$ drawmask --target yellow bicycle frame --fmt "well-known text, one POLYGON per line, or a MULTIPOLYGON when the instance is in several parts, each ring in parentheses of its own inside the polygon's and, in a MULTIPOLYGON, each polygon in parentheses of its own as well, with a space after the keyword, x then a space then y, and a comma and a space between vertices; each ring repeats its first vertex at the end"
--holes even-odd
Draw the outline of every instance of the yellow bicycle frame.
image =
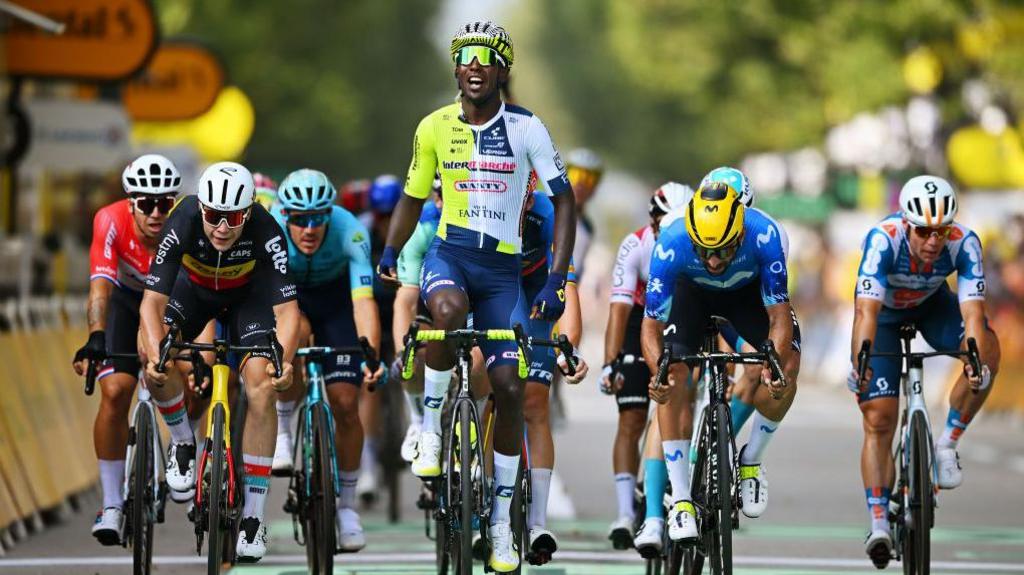
POLYGON ((231 448, 230 421, 230 410, 228 396, 228 387, 230 372, 230 368, 226 365, 215 363, 212 367, 212 394, 210 403, 207 414, 207 438, 213 438, 213 410, 216 405, 222 405, 225 412, 224 428, 223 433, 226 448, 229 452, 231 448))

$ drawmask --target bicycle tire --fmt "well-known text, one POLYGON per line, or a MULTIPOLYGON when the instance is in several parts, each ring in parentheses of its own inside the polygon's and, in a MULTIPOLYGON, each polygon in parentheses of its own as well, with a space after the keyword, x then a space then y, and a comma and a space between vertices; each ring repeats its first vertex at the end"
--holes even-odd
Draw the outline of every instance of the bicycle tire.
POLYGON ((222 527, 224 519, 224 512, 222 508, 225 503, 224 499, 226 458, 224 438, 224 426, 226 414, 222 405, 216 404, 213 409, 213 435, 211 444, 213 449, 212 459, 210 468, 210 480, 207 487, 206 493, 208 545, 207 571, 209 575, 219 575, 222 564, 224 548, 224 535, 222 527))
MULTIPOLYGON (((438 575, 448 575, 449 560, 448 549, 449 537, 446 520, 438 507, 433 510, 434 515, 435 533, 435 562, 438 575)), ((433 492, 435 505, 441 505, 437 500, 437 495, 442 487, 442 482, 437 479, 433 479, 434 488, 433 492)))
POLYGON ((315 467, 314 455, 316 451, 313 442, 312 424, 306 425, 307 410, 312 409, 307 406, 299 413, 299 423, 297 433, 297 453, 295 474, 296 496, 296 513, 298 514, 303 544, 305 548, 308 568, 312 571, 318 563, 318 547, 315 533, 311 528, 310 513, 313 506, 311 502, 311 494, 307 492, 307 477, 315 467), (301 460, 301 467, 297 464, 301 460))
MULTIPOLYGON (((673 543, 667 557, 665 575, 699 575, 703 569, 705 554, 711 546, 711 531, 708 527, 710 523, 708 518, 698 515, 697 519, 698 535, 698 541, 692 545, 685 547, 673 543)), ((702 417, 698 434, 697 457, 692 471, 691 486, 695 507, 703 511, 709 508, 710 496, 708 476, 708 463, 707 458, 710 427, 706 417, 702 417)))
POLYGON ((909 495, 911 522, 904 544, 909 547, 905 564, 909 564, 914 575, 928 575, 930 571, 930 530, 933 523, 934 495, 929 457, 930 448, 928 427, 923 414, 917 411, 912 417, 911 426, 911 433, 909 485, 909 495))
POLYGON ((140 406, 135 424, 134 437, 135 445, 133 457, 133 470, 132 493, 129 498, 131 502, 131 525, 133 556, 133 575, 150 575, 152 563, 153 515, 150 511, 153 503, 152 490, 153 480, 153 456, 152 449, 153 431, 152 412, 140 406))
POLYGON ((331 575, 333 571, 333 560, 336 547, 336 531, 335 527, 336 507, 334 473, 334 464, 331 445, 330 422, 326 418, 330 417, 325 408, 316 408, 313 413, 313 423, 314 467, 312 471, 315 475, 310 483, 316 491, 311 501, 312 507, 309 516, 313 524, 313 530, 316 534, 316 546, 319 570, 312 571, 320 575, 331 575))
POLYGON ((718 531, 718 550, 720 573, 724 575, 732 575, 733 570, 732 559, 733 499, 732 481, 733 461, 731 449, 732 441, 730 430, 730 418, 728 407, 725 403, 720 403, 716 406, 714 414, 716 421, 717 434, 716 445, 717 481, 717 515, 715 523, 718 531))
POLYGON ((529 527, 528 523, 529 487, 528 471, 526 467, 524 453, 520 460, 519 468, 517 472, 516 491, 513 497, 510 516, 514 540, 519 543, 520 564, 518 568, 512 571, 513 575, 522 575, 524 571, 523 564, 532 560, 532 551, 529 547, 529 527))
POLYGON ((471 401, 461 401, 459 407, 459 419, 458 424, 461 430, 459 434, 459 450, 461 464, 460 477, 460 518, 459 559, 458 563, 459 575, 472 575, 473 571, 472 541, 473 535, 474 495, 472 473, 472 462, 474 453, 472 445, 471 430, 472 426, 471 401))

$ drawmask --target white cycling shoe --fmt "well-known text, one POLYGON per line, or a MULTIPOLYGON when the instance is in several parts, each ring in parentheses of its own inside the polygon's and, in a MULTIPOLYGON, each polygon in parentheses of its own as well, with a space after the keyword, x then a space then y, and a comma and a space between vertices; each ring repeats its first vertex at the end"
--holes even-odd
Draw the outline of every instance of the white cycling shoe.
POLYGON ((633 540, 633 544, 640 555, 646 559, 652 559, 657 557, 662 552, 663 544, 664 520, 652 517, 645 520, 636 534, 633 540))
POLYGON ((96 538, 101 545, 108 546, 120 545, 122 538, 124 526, 124 518, 122 509, 117 507, 107 507, 100 511, 97 515, 91 531, 92 535, 96 538))
POLYGON ((872 562, 877 569, 885 569, 890 561, 892 556, 891 552, 893 545, 892 539, 890 534, 887 530, 873 529, 866 540, 866 553, 871 558, 872 562))
POLYGON ((195 487, 195 471, 196 445, 192 443, 172 443, 169 448, 166 465, 165 480, 171 490, 182 492, 187 492, 195 487))
POLYGON ((697 513, 693 503, 689 500, 679 500, 674 503, 668 513, 669 537, 672 541, 685 543, 694 542, 698 539, 698 532, 696 522, 697 513))
POLYGON ((294 445, 291 433, 287 432, 281 433, 280 431, 277 435, 276 445, 272 465, 272 475, 277 477, 288 476, 292 473, 294 464, 292 451, 294 445))
POLYGON ((241 519, 236 547, 237 562, 242 563, 256 563, 266 555, 268 541, 265 523, 256 517, 248 517, 241 519))
POLYGON ((359 515, 355 510, 348 508, 342 508, 337 510, 337 517, 339 538, 338 543, 339 549, 343 552, 356 552, 362 550, 366 545, 366 539, 359 515))
POLYGON ((958 453, 955 449, 947 448, 939 448, 935 450, 938 470, 938 486, 942 489, 953 489, 960 486, 963 480, 962 469, 960 465, 958 453))
POLYGON ((488 564, 491 570, 500 573, 506 573, 514 571, 519 567, 520 563, 518 549, 514 545, 510 522, 499 522, 489 527, 489 536, 492 548, 488 564))
POLYGON ((551 561, 553 554, 558 550, 558 544, 557 539, 551 531, 541 527, 531 527, 529 530, 529 560, 532 565, 542 565, 551 561))
POLYGON ((739 470, 740 481, 739 485, 743 514, 749 518, 756 518, 761 516, 767 508, 768 502, 768 484, 763 463, 746 465, 741 463, 739 470))
POLYGON ((623 550, 631 548, 634 544, 634 540, 632 531, 633 527, 633 518, 625 516, 619 516, 611 525, 609 529, 608 539, 612 542, 613 548, 617 550, 623 550))
POLYGON ((414 475, 421 478, 428 478, 440 476, 441 472, 441 465, 440 460, 441 456, 442 440, 440 435, 436 433, 428 431, 424 431, 420 435, 417 455, 412 463, 411 468, 414 475))
POLYGON ((400 453, 403 460, 411 464, 416 458, 419 439, 421 431, 421 426, 416 423, 410 423, 407 429, 405 437, 402 443, 400 453))

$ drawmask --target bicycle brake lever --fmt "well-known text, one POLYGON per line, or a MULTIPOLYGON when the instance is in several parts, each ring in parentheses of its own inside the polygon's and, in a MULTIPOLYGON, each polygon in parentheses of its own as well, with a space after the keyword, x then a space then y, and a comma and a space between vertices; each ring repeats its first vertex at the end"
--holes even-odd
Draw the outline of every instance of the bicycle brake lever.
POLYGON ((566 363, 567 371, 566 375, 571 377, 575 375, 578 367, 578 363, 573 353, 574 347, 568 340, 567 336, 561 333, 558 338, 558 348, 566 359, 566 363))
POLYGON ((655 380, 655 387, 658 388, 664 386, 667 380, 667 374, 670 362, 671 354, 668 344, 665 344, 658 362, 658 369, 657 376, 655 380))
POLYGON ((762 346, 762 350, 765 355, 767 361, 774 380, 779 381, 782 387, 787 387, 787 382, 781 366, 779 357, 772 341, 768 338, 762 346))
POLYGON ((858 371, 858 384, 864 380, 866 376, 868 367, 869 367, 871 341, 866 339, 862 343, 861 348, 857 355, 858 365, 857 367, 858 371))
MULTIPOLYGON (((968 361, 975 376, 981 378, 983 377, 978 345, 975 338, 967 338, 968 357, 968 361)), ((978 393, 979 390, 971 387, 972 393, 978 393)))

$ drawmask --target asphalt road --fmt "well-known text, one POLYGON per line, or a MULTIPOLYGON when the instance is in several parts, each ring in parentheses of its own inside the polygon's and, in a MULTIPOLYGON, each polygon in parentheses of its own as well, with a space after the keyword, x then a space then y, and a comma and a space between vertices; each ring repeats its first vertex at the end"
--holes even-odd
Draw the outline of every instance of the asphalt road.
MULTIPOLYGON (((819 574, 875 572, 862 551, 867 518, 858 469, 860 434, 858 410, 845 393, 805 387, 769 450, 767 470, 770 481, 770 507, 762 519, 742 521, 735 538, 737 574, 819 574)), ((933 574, 1024 573, 1024 445, 1020 421, 982 415, 974 421, 961 444, 966 483, 955 491, 941 493, 933 539, 933 574)), ((557 434, 558 468, 575 503, 577 520, 552 522, 563 547, 552 564, 527 570, 535 575, 643 573, 636 553, 612 551, 604 533, 615 512, 609 453, 615 415, 613 403, 598 394, 591 383, 580 388, 567 390, 571 413, 569 427, 557 434)), ((99 547, 89 535, 92 513, 84 511, 70 516, 65 523, 21 542, 0 559, 0 572, 15 574, 97 573, 130 573, 130 550, 99 547)), ((413 508, 417 482, 409 476, 404 484, 404 521, 396 526, 385 524, 379 509, 364 513, 370 544, 363 552, 339 557, 336 574, 431 573, 432 545, 423 535, 422 515, 413 508)), ((275 478, 268 510, 272 523, 270 553, 260 565, 233 569, 233 575, 299 574, 305 571, 303 549, 293 541, 290 519, 281 511, 285 481, 275 478)), ((167 523, 156 528, 156 573, 163 575, 204 572, 204 558, 196 556, 192 532, 181 507, 170 504, 167 523)), ((933 406, 933 420, 942 421, 945 412, 933 406)), ((88 509, 99 505, 98 497, 83 502, 88 509)), ((899 564, 892 564, 888 571, 899 571, 899 564)))

